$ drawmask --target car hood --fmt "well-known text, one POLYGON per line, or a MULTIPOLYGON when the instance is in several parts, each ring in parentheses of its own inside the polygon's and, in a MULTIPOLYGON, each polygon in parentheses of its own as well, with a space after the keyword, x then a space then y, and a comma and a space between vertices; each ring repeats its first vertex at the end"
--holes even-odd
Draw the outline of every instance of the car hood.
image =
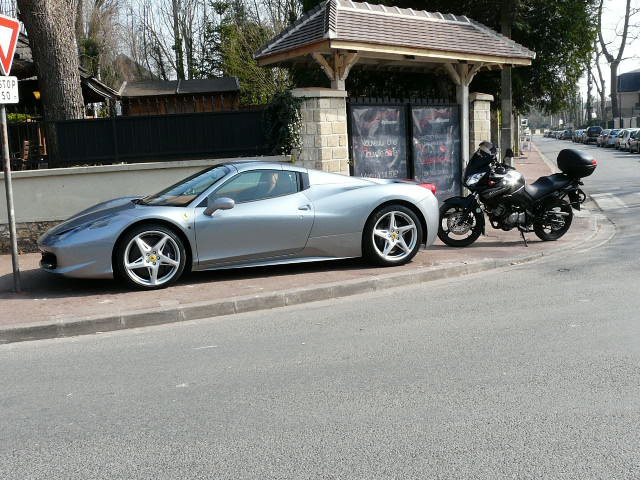
POLYGON ((112 217, 124 211, 131 210, 136 206, 132 201, 141 197, 122 197, 97 204, 76 214, 47 232, 47 235, 56 234, 73 229, 77 227, 100 219, 112 217))

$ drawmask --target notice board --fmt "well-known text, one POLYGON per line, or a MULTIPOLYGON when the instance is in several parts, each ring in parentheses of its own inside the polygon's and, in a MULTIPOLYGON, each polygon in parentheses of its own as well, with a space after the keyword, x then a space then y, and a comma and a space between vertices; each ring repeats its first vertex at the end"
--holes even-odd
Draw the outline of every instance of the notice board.
POLYGON ((353 166, 355 176, 382 178, 408 178, 406 118, 406 111, 404 106, 375 106, 355 105, 350 108, 351 142, 353 166))

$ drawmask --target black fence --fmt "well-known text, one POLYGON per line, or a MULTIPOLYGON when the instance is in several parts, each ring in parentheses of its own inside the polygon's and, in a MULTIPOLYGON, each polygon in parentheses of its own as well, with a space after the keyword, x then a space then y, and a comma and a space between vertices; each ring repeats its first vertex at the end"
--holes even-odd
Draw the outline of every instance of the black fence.
POLYGON ((24 156, 25 139, 31 147, 29 154, 30 160, 28 168, 37 168, 37 155, 41 155, 40 164, 52 167, 122 163, 131 163, 143 161, 165 161, 200 158, 242 157, 268 154, 270 149, 265 134, 262 109, 232 111, 144 116, 118 117, 61 121, 56 122, 59 158, 46 158, 46 128, 41 120, 9 124, 9 136, 13 158, 24 156))

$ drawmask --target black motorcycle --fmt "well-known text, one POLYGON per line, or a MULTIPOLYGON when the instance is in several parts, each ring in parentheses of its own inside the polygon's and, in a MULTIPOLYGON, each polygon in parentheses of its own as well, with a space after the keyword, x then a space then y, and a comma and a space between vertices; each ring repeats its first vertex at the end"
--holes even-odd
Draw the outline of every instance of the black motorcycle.
POLYGON ((528 186, 522 174, 512 167, 494 160, 487 165, 484 171, 472 173, 465 177, 464 183, 471 193, 466 197, 457 196, 447 199, 440 208, 440 222, 438 237, 448 246, 463 247, 472 244, 485 230, 485 212, 493 228, 507 231, 516 228, 520 231, 523 241, 527 244, 524 233, 533 231, 542 241, 550 241, 559 239, 568 231, 573 219, 572 207, 578 210, 587 197, 580 188, 583 184, 580 180, 592 174, 597 166, 597 161, 585 152, 572 149, 564 149, 558 154, 557 163, 561 172, 540 178, 528 186))

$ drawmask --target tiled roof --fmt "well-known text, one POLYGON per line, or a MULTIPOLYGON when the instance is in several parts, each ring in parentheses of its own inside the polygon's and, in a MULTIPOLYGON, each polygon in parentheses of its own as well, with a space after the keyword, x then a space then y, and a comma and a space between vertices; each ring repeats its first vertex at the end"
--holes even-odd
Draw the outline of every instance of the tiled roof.
POLYGON ((156 80, 147 80, 132 82, 124 82, 119 92, 122 97, 132 97, 155 96, 181 94, 195 94, 229 92, 236 92, 240 90, 239 82, 237 77, 227 77, 223 78, 202 79, 182 80, 172 80, 168 81, 156 80))
POLYGON ((618 92, 640 92, 640 69, 637 70, 618 75, 618 92))
POLYGON ((303 16, 293 25, 264 46, 254 57, 259 59, 282 53, 323 41, 337 41, 418 49, 506 58, 529 59, 535 58, 535 53, 489 28, 464 16, 460 16, 354 2, 350 0, 328 0, 303 16))

